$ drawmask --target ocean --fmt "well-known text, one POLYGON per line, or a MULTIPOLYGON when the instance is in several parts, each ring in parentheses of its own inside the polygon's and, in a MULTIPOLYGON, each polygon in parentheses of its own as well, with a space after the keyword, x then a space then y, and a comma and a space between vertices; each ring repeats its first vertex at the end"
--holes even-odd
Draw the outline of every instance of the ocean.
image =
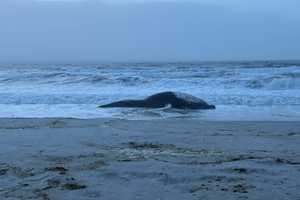
POLYGON ((244 120, 271 121, 275 120, 284 121, 292 121, 300 119, 300 61, 262 61, 250 62, 208 62, 178 63, 125 63, 103 64, 85 64, 79 65, 67 64, 61 65, 57 64, 49 65, 44 64, 26 65, 0 65, 0 117, 5 118, 59 117, 78 118, 108 118, 137 119, 186 118, 193 118, 207 120, 232 120, 237 121, 244 120), (217 110, 202 110, 198 111, 186 110, 178 110, 170 108, 153 109, 135 108, 123 108, 101 109, 96 106, 121 99, 139 99, 163 91, 175 91, 188 93, 201 98, 211 104, 216 105, 217 110))

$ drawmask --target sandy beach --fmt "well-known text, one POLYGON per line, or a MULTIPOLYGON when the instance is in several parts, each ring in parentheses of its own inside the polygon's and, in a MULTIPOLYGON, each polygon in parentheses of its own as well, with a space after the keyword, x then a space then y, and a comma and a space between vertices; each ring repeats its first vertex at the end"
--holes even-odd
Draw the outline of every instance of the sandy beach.
POLYGON ((300 0, 137 0, 0 0, 0 200, 300 200, 300 0))
POLYGON ((300 122, 226 122, 174 119, 146 121, 134 121, 115 119, 96 119, 90 120, 68 119, 0 119, 0 199, 31 199, 52 200, 69 199, 76 200, 103 199, 108 200, 129 199, 147 199, 151 200, 176 199, 279 199, 300 199, 300 122))

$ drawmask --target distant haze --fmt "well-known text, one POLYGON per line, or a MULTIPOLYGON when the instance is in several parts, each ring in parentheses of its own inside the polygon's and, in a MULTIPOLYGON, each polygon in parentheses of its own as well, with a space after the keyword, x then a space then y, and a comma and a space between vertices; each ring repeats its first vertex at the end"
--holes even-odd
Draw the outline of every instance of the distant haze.
POLYGON ((45 63, 86 62, 169 61, 233 60, 296 59, 300 59, 300 15, 298 11, 300 0, 225 0, 219 1, 215 0, 183 1, 157 1, 136 0, 128 1, 66 0, 62 1, 56 0, 41 1, 19 0, 0 0, 0 63, 20 63, 41 62, 45 63))

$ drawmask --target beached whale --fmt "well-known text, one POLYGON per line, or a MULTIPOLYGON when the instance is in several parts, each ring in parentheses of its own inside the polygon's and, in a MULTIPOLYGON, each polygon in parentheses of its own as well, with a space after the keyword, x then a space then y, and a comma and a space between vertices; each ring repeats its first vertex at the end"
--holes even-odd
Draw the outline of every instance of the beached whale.
POLYGON ((119 101, 104 105, 98 106, 102 108, 124 107, 129 107, 133 108, 134 107, 155 108, 160 108, 165 107, 169 105, 173 108, 180 109, 215 109, 215 105, 210 105, 203 100, 189 94, 178 92, 161 92, 148 97, 142 100, 125 100, 119 101))

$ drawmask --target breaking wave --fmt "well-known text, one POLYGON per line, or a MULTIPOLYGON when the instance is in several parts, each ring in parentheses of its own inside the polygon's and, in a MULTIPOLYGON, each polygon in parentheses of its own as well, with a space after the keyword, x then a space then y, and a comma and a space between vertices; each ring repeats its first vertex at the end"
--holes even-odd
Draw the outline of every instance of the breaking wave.
POLYGON ((142 98, 155 93, 169 90, 190 93, 218 105, 246 105, 250 106, 269 105, 300 105, 300 63, 294 62, 217 62, 213 63, 209 62, 199 63, 141 63, 90 65, 47 65, 43 66, 33 65, 0 66, 0 104, 98 104, 125 98, 142 98))

